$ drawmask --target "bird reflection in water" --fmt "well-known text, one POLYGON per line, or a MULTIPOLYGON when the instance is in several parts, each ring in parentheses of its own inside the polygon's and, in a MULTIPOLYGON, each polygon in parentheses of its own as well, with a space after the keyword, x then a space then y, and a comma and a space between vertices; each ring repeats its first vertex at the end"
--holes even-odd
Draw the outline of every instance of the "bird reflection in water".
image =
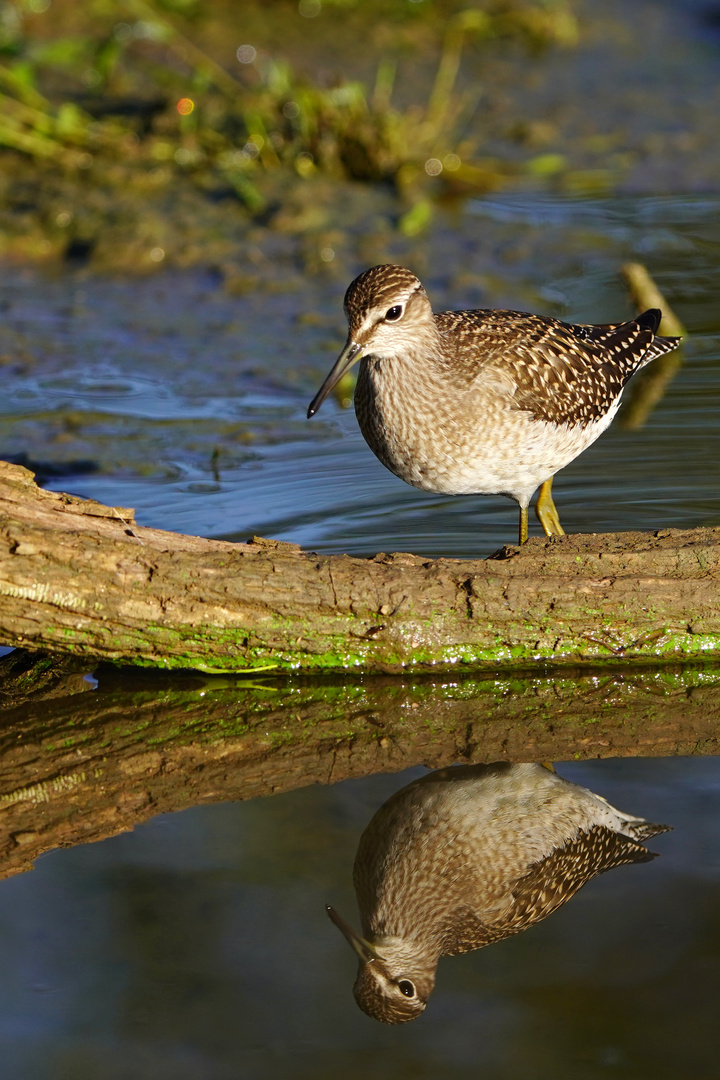
POLYGON ((377 811, 361 838, 354 866, 354 881, 362 923, 362 937, 330 906, 327 912, 359 956, 359 968, 354 987, 356 1002, 369 1016, 388 1024, 404 1023, 417 1017, 425 1008, 434 986, 438 958, 471 951, 527 929, 553 912, 596 875, 621 865, 649 861, 655 857, 641 842, 670 828, 615 810, 604 798, 564 779, 543 764, 502 764, 450 767, 430 773, 397 792, 377 811))

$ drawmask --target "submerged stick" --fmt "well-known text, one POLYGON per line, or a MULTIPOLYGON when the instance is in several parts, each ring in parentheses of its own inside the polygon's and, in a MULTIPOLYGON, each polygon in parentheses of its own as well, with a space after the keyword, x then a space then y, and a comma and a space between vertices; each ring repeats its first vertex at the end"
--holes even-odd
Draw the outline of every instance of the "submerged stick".
MULTIPOLYGON (((662 398, 684 359, 682 345, 675 350, 660 357, 641 371, 631 382, 626 405, 621 414, 620 423, 623 428, 631 430, 642 427, 655 407, 662 398)), ((686 338, 687 332, 644 265, 639 263, 626 263, 621 269, 621 273, 628 287, 631 297, 639 312, 658 307, 663 313, 658 333, 664 336, 686 338)))
POLYGON ((685 337, 687 333, 686 329, 671 308, 669 304, 645 266, 639 263, 626 263, 621 268, 621 274, 627 285, 631 296, 639 311, 643 311, 649 308, 659 308, 662 312, 662 318, 658 332, 661 336, 680 337, 685 337))

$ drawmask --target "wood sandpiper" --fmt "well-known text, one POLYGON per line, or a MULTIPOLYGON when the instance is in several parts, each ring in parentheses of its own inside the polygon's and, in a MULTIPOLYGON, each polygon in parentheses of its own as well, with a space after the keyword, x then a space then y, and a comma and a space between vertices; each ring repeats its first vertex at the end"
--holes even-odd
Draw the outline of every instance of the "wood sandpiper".
POLYGON ((677 346, 680 339, 656 336, 662 313, 653 308, 625 323, 602 325, 574 325, 549 317, 508 310, 481 309, 434 313, 420 280, 406 268, 381 264, 362 273, 350 285, 343 301, 350 331, 343 351, 309 407, 308 418, 314 415, 335 385, 356 361, 361 361, 354 399, 357 418, 364 438, 379 460, 392 472, 414 487, 445 494, 503 494, 515 500, 520 507, 519 542, 527 540, 529 502, 539 486, 536 513, 547 536, 564 534, 552 497, 552 477, 597 439, 616 415, 624 386, 635 371, 677 346))
POLYGON ((360 838, 353 874, 362 925, 362 937, 330 906, 327 911, 359 957, 354 993, 358 1004, 371 1017, 391 1025, 410 1021, 422 1012, 433 989, 439 956, 468 952, 525 930, 556 910, 593 877, 616 866, 647 861, 655 857, 641 842, 670 828, 616 810, 605 799, 556 775, 551 765, 502 763, 494 765, 457 766, 430 773, 397 792, 379 809, 360 838))

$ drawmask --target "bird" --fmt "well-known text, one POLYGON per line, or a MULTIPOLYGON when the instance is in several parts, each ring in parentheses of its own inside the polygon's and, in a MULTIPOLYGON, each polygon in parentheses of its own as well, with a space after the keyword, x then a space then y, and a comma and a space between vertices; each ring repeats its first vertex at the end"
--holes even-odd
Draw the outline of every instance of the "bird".
POLYGON ((471 951, 527 929, 560 907, 581 887, 598 874, 623 864, 646 862, 656 857, 641 842, 671 828, 619 811, 600 796, 557 775, 552 765, 498 763, 491 765, 452 766, 425 775, 396 792, 376 813, 360 838, 353 873, 363 933, 359 934, 329 905, 326 911, 359 957, 354 996, 363 1012, 385 1024, 401 1024, 417 1018, 424 1010, 435 983, 438 958, 471 951))
POLYGON ((519 544, 528 537, 528 505, 539 486, 536 512, 546 536, 565 535, 552 496, 552 477, 597 439, 615 417, 625 384, 635 371, 678 345, 680 338, 657 337, 662 311, 652 308, 626 322, 603 325, 576 325, 546 316, 502 309, 446 311, 434 314, 423 284, 409 269, 385 263, 362 272, 348 287, 343 302, 349 330, 345 347, 309 406, 308 419, 315 415, 332 389, 355 362, 361 361, 353 400, 360 429, 371 450, 391 472, 416 488, 443 494, 503 494, 519 505, 519 544))

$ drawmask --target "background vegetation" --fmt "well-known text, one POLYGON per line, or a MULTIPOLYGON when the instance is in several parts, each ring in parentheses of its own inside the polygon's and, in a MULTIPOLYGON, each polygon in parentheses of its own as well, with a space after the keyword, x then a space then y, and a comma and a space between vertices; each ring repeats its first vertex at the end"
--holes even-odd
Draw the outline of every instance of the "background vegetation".
POLYGON ((482 86, 460 69, 465 48, 476 55, 574 46, 579 30, 570 0, 392 0, 308 0, 234 4, 220 0, 97 0, 79 5, 71 0, 9 0, 0 6, 0 253, 44 259, 87 259, 110 229, 113 243, 104 243, 105 262, 145 270, 173 255, 186 265, 209 255, 198 234, 183 246, 171 241, 179 216, 200 215, 208 236, 208 214, 221 232, 228 219, 268 223, 293 189, 314 179, 391 186, 400 197, 397 225, 408 236, 425 227, 437 196, 492 190, 528 175, 542 182, 563 168, 557 153, 535 154, 522 163, 489 154, 477 105, 482 86))

